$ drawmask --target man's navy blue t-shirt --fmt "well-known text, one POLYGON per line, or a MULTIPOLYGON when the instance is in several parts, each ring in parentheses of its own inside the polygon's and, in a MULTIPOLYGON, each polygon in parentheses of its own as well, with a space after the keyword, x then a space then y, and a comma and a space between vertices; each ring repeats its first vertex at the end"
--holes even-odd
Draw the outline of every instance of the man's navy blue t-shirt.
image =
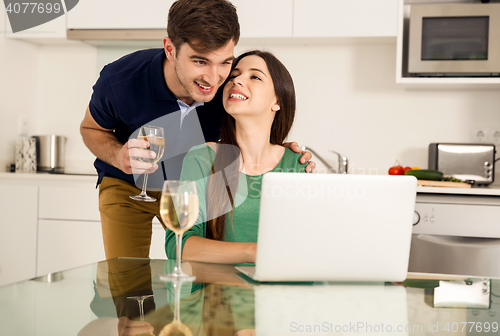
MULTIPOLYGON (((116 137, 120 142, 125 143, 131 138, 135 138, 135 132, 143 125, 150 124, 163 127, 165 131, 165 153, 156 172, 148 175, 148 188, 160 189, 164 179, 179 179, 183 157, 191 147, 205 142, 218 141, 220 134, 220 127, 224 110, 222 105, 221 90, 212 101, 196 108, 197 109, 186 116, 181 125, 180 120, 180 109, 176 98, 168 88, 165 81, 163 70, 165 54, 163 49, 148 49, 135 52, 105 66, 101 72, 99 78, 93 88, 93 92, 89 106, 90 113, 96 122, 105 129, 113 129, 116 137)), ((134 180, 134 175, 129 175, 97 158, 94 164, 99 175, 98 185, 104 176, 115 177, 142 186, 142 181, 134 180)))

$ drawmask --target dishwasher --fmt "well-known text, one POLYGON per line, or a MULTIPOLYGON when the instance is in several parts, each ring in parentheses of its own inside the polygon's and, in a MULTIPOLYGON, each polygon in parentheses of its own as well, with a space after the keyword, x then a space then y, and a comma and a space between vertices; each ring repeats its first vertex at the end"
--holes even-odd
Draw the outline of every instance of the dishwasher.
MULTIPOLYGON (((477 191, 472 188, 468 194, 421 193, 417 193, 413 231, 410 254, 409 271, 415 272, 450 274, 472 276, 467 280, 463 282, 460 294, 469 287, 469 292, 475 283, 480 286, 479 297, 486 297, 486 301, 483 307, 466 308, 464 321, 481 321, 481 325, 491 325, 499 322, 500 308, 500 193, 496 196, 487 194, 489 188, 481 190, 486 194, 480 195, 471 194, 477 191)), ((484 335, 476 329, 466 331, 465 335, 469 336, 484 335)), ((456 287, 457 282, 439 284, 456 287)), ((460 301, 459 297, 453 294, 453 299, 460 301)), ((464 307, 464 303, 460 302, 459 309, 464 307)), ((500 190, 490 189, 494 194, 500 190)), ((437 290, 434 289, 434 299, 437 290)))
POLYGON ((472 194, 475 188, 468 194, 417 193, 414 222, 409 265, 409 272, 438 273, 500 278, 500 196, 472 194))

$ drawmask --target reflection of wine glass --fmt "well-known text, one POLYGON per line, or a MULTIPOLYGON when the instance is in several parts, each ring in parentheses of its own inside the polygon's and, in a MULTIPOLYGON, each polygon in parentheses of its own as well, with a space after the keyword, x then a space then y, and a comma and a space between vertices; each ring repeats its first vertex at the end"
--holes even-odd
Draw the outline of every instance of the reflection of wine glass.
POLYGON ((180 292, 182 285, 187 279, 175 278, 177 279, 170 280, 172 283, 175 290, 174 313, 174 317, 172 322, 164 326, 160 332, 158 336, 193 336, 191 330, 184 324, 180 320, 180 292))
MULTIPOLYGON (((144 301, 149 298, 154 296, 152 295, 143 295, 141 296, 133 296, 127 297, 127 299, 134 300, 136 300, 137 301, 139 305, 140 321, 144 321, 144 301)), ((143 334, 146 335, 150 335, 154 336, 154 334, 150 333, 148 334, 143 334)))
MULTIPOLYGON (((158 162, 163 155, 165 145, 164 132, 163 128, 147 125, 140 127, 138 138, 140 140, 144 140, 148 141, 149 145, 147 149, 155 153, 157 155, 153 158, 144 158, 142 157, 137 159, 143 162, 154 163, 158 162)), ((148 174, 144 174, 144 179, 142 191, 139 195, 130 195, 130 198, 136 200, 141 201, 152 202, 156 201, 156 198, 147 195, 146 190, 148 174)))
POLYGON ((176 266, 173 273, 161 276, 161 280, 168 281, 176 279, 194 280, 195 278, 182 272, 181 265, 181 259, 182 237, 183 233, 194 225, 198 217, 199 209, 199 204, 197 191, 195 182, 191 181, 178 181, 172 180, 164 182, 160 204, 160 215, 167 227, 169 229, 175 233, 176 237, 177 251, 176 266))

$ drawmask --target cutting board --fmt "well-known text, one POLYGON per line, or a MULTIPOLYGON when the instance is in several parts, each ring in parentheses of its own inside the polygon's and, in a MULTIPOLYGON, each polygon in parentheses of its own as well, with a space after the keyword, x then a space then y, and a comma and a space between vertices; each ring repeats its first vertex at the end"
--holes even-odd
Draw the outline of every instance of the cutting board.
POLYGON ((418 185, 421 186, 441 187, 462 188, 471 188, 471 185, 467 183, 460 182, 440 181, 422 180, 418 180, 418 185))

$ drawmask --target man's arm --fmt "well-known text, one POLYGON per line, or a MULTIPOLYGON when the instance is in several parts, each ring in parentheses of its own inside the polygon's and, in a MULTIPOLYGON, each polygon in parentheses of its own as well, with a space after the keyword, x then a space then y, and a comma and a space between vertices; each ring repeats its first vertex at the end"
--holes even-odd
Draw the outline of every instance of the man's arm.
POLYGON ((314 161, 310 161, 312 157, 311 153, 307 151, 302 151, 297 142, 287 142, 283 144, 283 146, 288 148, 297 153, 301 153, 302 155, 299 162, 302 163, 308 162, 308 164, 306 168, 306 172, 309 173, 314 172, 312 171, 316 168, 316 164, 314 161))
POLYGON ((101 160, 121 170, 127 174, 137 173, 135 174, 153 173, 159 166, 155 163, 153 164, 133 159, 140 157, 155 157, 154 152, 145 149, 149 146, 147 141, 135 139, 131 139, 127 143, 123 144, 117 140, 112 129, 106 129, 101 127, 93 118, 88 107, 87 108, 85 116, 80 126, 80 133, 85 144, 94 155, 101 160))

